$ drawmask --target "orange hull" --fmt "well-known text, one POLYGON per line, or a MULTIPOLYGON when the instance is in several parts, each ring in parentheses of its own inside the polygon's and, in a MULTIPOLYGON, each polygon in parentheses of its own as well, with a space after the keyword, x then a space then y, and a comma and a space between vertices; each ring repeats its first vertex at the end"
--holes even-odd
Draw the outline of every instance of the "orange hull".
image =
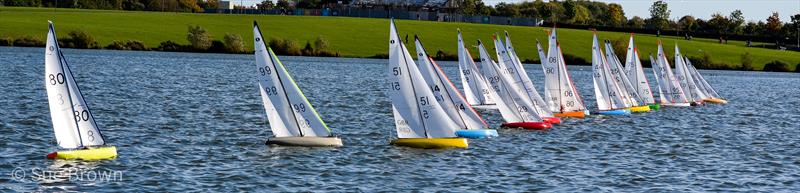
POLYGON ((563 113, 555 113, 554 116, 559 117, 564 117, 581 118, 585 118, 585 113, 583 112, 565 112, 563 113))

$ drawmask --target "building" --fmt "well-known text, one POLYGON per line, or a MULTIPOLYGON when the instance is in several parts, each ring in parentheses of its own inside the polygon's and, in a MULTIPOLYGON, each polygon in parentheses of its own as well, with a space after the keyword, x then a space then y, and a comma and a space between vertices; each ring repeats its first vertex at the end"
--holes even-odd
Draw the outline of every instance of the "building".
POLYGON ((229 1, 218 1, 218 9, 234 9, 234 4, 229 1))

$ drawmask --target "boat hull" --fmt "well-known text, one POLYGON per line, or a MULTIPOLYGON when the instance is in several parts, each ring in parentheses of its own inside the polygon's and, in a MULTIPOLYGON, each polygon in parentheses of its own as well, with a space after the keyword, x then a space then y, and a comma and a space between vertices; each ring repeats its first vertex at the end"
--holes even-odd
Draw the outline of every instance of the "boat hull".
POLYGON ((714 104, 727 104, 727 101, 723 99, 715 98, 709 98, 707 99, 703 99, 704 102, 706 102, 714 104))
POLYGON ((545 122, 513 122, 511 123, 504 123, 500 126, 504 127, 515 128, 519 128, 531 130, 543 130, 552 128, 552 124, 545 122))
POLYGON ((691 106, 691 103, 668 103, 666 104, 661 104, 661 106, 672 107, 687 107, 691 106))
POLYGON ((562 113, 554 113, 554 116, 557 117, 564 117, 581 118, 585 118, 586 114, 585 112, 564 112, 562 113))
POLYGON ((649 112, 651 110, 648 104, 644 106, 637 106, 628 108, 632 113, 636 113, 649 112))
POLYGON ((455 132, 456 136, 464 138, 472 139, 476 139, 489 138, 497 137, 498 135, 497 131, 493 129, 474 129, 470 130, 459 130, 455 132))
POLYGON ((403 146, 417 148, 431 149, 452 148, 468 148, 468 143, 466 138, 400 138, 392 141, 391 142, 392 145, 403 146))
POLYGON ((626 109, 618 109, 620 110, 615 110, 599 111, 598 114, 603 115, 616 115, 614 116, 621 115, 630 115, 631 113, 631 111, 626 109))
POLYGON ((77 160, 96 160, 113 159, 117 157, 117 151, 115 146, 102 146, 100 147, 90 147, 86 149, 70 150, 58 151, 48 154, 47 157, 49 159, 54 159, 77 160))
POLYGON ((554 117, 542 117, 543 121, 554 125, 557 125, 562 123, 562 120, 560 118, 554 117))
POLYGON ((343 146, 341 139, 337 137, 275 137, 271 138, 268 138, 265 144, 268 145, 294 146, 317 147, 338 147, 343 146))
POLYGON ((651 110, 659 110, 661 106, 662 105, 656 104, 650 104, 648 105, 651 110))

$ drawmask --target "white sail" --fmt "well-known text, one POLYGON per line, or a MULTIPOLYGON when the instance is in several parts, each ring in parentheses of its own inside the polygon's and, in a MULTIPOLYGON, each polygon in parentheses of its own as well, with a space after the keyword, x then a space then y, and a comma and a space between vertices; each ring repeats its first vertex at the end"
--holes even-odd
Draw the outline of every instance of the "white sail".
POLYGON ((484 67, 482 70, 483 75, 488 79, 492 88, 497 97, 495 97, 498 108, 502 116, 506 122, 541 122, 542 120, 534 110, 533 103, 528 98, 521 93, 513 90, 513 79, 509 73, 502 72, 502 67, 497 64, 490 58, 488 53, 482 43, 478 40, 478 44, 481 62, 484 67))
POLYGON ((654 104, 655 102, 648 80, 646 78, 639 56, 638 49, 635 48, 633 39, 633 35, 631 34, 627 50, 625 67, 625 73, 630 81, 633 85, 635 92, 640 96, 640 101, 646 104, 654 104))
POLYGON ((435 98, 441 105, 450 118, 462 129, 484 129, 488 127, 481 117, 477 113, 458 91, 438 65, 427 54, 420 40, 415 35, 416 50, 418 57, 418 67, 422 76, 428 84, 427 86, 432 90, 435 98))
POLYGON ((666 81, 666 74, 662 72, 660 62, 653 58, 652 54, 649 55, 649 56, 651 63, 651 67, 653 74, 654 77, 656 81, 656 87, 658 88, 659 98, 660 103, 663 104, 667 103, 667 101, 664 90, 669 87, 665 81, 666 81))
POLYGON ((389 88, 387 94, 391 97, 397 132, 399 138, 432 138, 455 137, 455 132, 459 127, 447 114, 436 100, 433 94, 426 83, 408 51, 400 39, 395 27, 394 21, 391 20, 390 28, 389 51, 389 61, 387 79, 389 88))
POLYGON ((59 147, 69 149, 92 146, 105 145, 105 141, 99 129, 89 108, 80 91, 76 82, 73 77, 69 66, 58 45, 53 23, 49 23, 49 31, 47 37, 45 56, 45 85, 47 92, 53 127, 57 142, 59 147))
POLYGON ((722 99, 721 98, 717 93, 704 78, 699 72, 691 63, 691 61, 687 58, 685 59, 687 66, 688 66, 690 71, 695 79, 696 85, 704 92, 707 97, 718 98, 722 99))
MULTIPOLYGON (((514 87, 517 92, 523 96, 526 96, 533 104, 534 109, 538 115, 545 117, 553 117, 552 113, 548 109, 545 102, 541 97, 531 81, 518 58, 514 52, 513 47, 503 44, 503 42, 496 38, 494 38, 495 50, 499 60, 497 64, 501 67, 501 71, 509 74, 513 81, 514 87)), ((510 38, 506 32, 506 42, 510 44, 510 38)))
POLYGON ((480 68, 473 60, 471 55, 464 45, 463 39, 460 30, 458 33, 458 52, 459 70, 463 88, 465 93, 465 97, 469 104, 474 105, 494 105, 495 103, 492 97, 492 89, 488 85, 488 81, 482 76, 480 68))
POLYGON ((621 87, 621 91, 620 96, 622 97, 626 107, 638 106, 641 105, 640 98, 633 86, 624 72, 622 65, 614 51, 611 42, 605 39, 605 45, 606 57, 608 64, 610 68, 611 76, 614 82, 621 87))
POLYGON ((330 130, 317 113, 277 57, 264 41, 263 37, 257 24, 254 23, 254 43, 256 64, 258 76, 258 84, 271 129, 275 137, 305 136, 312 137, 324 137, 331 136, 330 130))
POLYGON ((572 112, 583 112, 585 108, 567 70, 559 44, 557 40, 555 28, 553 28, 549 37, 549 50, 546 58, 541 58, 545 79, 544 97, 550 108, 551 112, 559 113, 572 112))
POLYGON ((676 43, 675 48, 675 64, 676 76, 679 82, 681 87, 684 91, 684 94, 687 99, 694 101, 701 101, 706 97, 699 89, 695 83, 694 79, 691 74, 684 60, 683 56, 680 52, 679 48, 676 43))
POLYGON ((655 78, 659 79, 659 84, 661 92, 660 96, 662 97, 661 105, 662 104, 688 103, 689 102, 685 96, 682 88, 681 88, 677 78, 676 78, 671 69, 662 45, 660 41, 658 43, 658 50, 657 57, 655 61, 658 66, 657 70, 658 74, 655 78))
POLYGON ((622 91, 618 84, 613 79, 608 62, 599 45, 596 34, 593 35, 592 58, 593 80, 596 100, 599 110, 604 111, 608 110, 621 109, 627 107, 621 95, 622 91))

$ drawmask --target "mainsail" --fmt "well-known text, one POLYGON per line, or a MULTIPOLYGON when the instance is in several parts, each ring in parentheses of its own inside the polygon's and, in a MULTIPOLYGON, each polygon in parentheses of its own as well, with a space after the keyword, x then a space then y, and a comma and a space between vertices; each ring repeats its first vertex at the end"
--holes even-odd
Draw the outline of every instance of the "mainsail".
POLYGON ((628 107, 625 100, 622 96, 622 90, 618 84, 613 79, 608 62, 599 45, 596 34, 593 35, 592 58, 593 80, 596 100, 599 110, 603 111, 621 109, 628 107))
POLYGON ((554 27, 549 36, 549 50, 546 58, 541 58, 545 79, 544 98, 549 107, 551 112, 557 113, 576 112, 583 112, 585 108, 567 70, 566 66, 556 35, 556 31, 554 27))
MULTIPOLYGON (((512 47, 503 44, 503 42, 494 37, 495 49, 498 59, 497 63, 503 73, 509 74, 513 81, 513 85, 512 88, 521 95, 527 97, 533 104, 534 109, 538 115, 545 117, 553 117, 552 113, 549 110, 528 76, 512 47)), ((510 43, 510 38, 506 32, 506 43, 510 43)))
POLYGON ((52 23, 50 21, 45 53, 45 74, 44 81, 47 92, 54 132, 59 147, 67 149, 72 149, 93 146, 105 145, 105 141, 83 96, 74 78, 66 60, 58 45, 55 31, 52 23))
POLYGON ((625 73, 630 81, 633 85, 634 89, 638 94, 641 100, 645 104, 654 104, 655 102, 648 80, 646 78, 639 56, 638 49, 634 45, 633 34, 631 34, 627 50, 626 58, 625 73))
POLYGON ((478 66, 473 60, 471 55, 464 45, 463 38, 459 29, 458 36, 458 55, 459 69, 462 85, 464 91, 465 97, 469 104, 474 105, 495 105, 494 99, 492 97, 492 89, 488 86, 489 84, 485 77, 482 76, 481 71, 482 66, 478 66))
POLYGON ((255 55, 258 78, 258 84, 264 106, 267 114, 271 129, 275 137, 289 137, 294 136, 307 137, 324 137, 331 136, 330 130, 320 117, 316 111, 296 84, 284 66, 271 49, 266 44, 257 24, 254 22, 253 26, 255 55))
POLYGON ((695 83, 695 81, 690 72, 684 60, 684 58, 680 52, 679 48, 676 43, 675 48, 675 65, 676 75, 681 87, 684 91, 685 97, 688 99, 696 102, 701 101, 706 97, 699 89, 695 83))
POLYGON ((419 38, 415 36, 416 50, 418 57, 418 67, 422 76, 428 84, 427 86, 433 91, 434 98, 440 104, 451 119, 462 129, 484 129, 488 127, 481 117, 477 113, 466 101, 451 82, 435 61, 428 56, 419 38))
POLYGON ((435 98, 433 92, 427 87, 427 83, 423 78, 413 59, 404 45, 397 33, 393 18, 390 25, 389 52, 389 61, 387 79, 389 88, 387 94, 391 98, 393 106, 393 111, 398 138, 434 138, 455 137, 455 132, 459 127, 447 114, 439 103, 435 98))
POLYGON ((506 122, 541 122, 542 120, 540 116, 535 112, 533 103, 528 98, 528 96, 523 96, 523 94, 514 90, 513 85, 513 79, 508 71, 502 71, 501 67, 492 60, 482 43, 478 40, 478 44, 481 62, 484 67, 482 71, 483 76, 489 80, 491 86, 494 91, 497 105, 502 117, 503 117, 506 122))
POLYGON ((673 74, 668 62, 662 45, 660 41, 658 43, 658 50, 657 57, 653 61, 651 56, 651 61, 654 64, 653 69, 655 77, 659 85, 660 104, 665 104, 688 103, 688 101, 684 94, 684 92, 674 74, 673 74))

